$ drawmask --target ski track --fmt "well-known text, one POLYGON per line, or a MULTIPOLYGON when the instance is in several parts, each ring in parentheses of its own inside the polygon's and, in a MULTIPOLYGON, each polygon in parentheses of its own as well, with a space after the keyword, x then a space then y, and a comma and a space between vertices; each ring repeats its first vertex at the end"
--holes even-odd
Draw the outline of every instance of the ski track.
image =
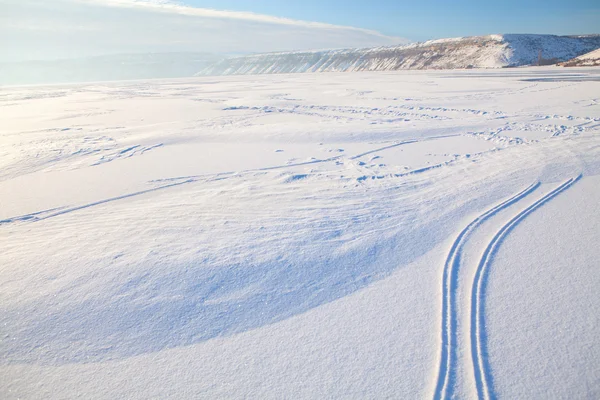
MULTIPOLYGON (((33 223, 106 204, 186 185, 221 180, 281 170, 283 175, 291 174, 286 182, 304 179, 312 174, 303 172, 301 167, 330 163, 345 164, 373 154, 406 145, 453 137, 471 136, 506 146, 466 156, 471 157, 493 151, 501 151, 510 145, 532 144, 550 137, 593 133, 600 128, 600 118, 593 116, 578 116, 565 113, 505 111, 491 104, 485 109, 486 100, 526 93, 551 92, 577 86, 573 83, 548 87, 543 78, 518 79, 531 84, 515 89, 443 97, 401 98, 372 97, 373 91, 359 91, 352 94, 364 101, 412 101, 416 103, 383 106, 305 105, 308 99, 292 98, 290 93, 274 94, 268 98, 277 101, 276 105, 251 106, 257 99, 237 97, 219 99, 195 97, 213 93, 222 94, 221 90, 196 92, 196 88, 172 89, 180 91, 166 96, 224 105, 221 110, 234 112, 194 121, 194 126, 184 128, 251 126, 266 115, 273 113, 317 117, 324 121, 354 122, 380 124, 406 121, 447 124, 462 120, 469 121, 462 133, 441 135, 432 137, 393 140, 393 136, 370 142, 369 146, 383 146, 368 151, 335 155, 314 155, 319 158, 290 159, 288 164, 273 165, 211 173, 165 177, 148 181, 148 187, 124 194, 116 193, 110 198, 90 199, 84 204, 69 204, 0 220, 0 228, 14 224, 33 223), (447 103, 466 100, 482 103, 481 109, 435 106, 442 100, 447 103), (250 105, 227 106, 235 98, 250 105), (542 139, 528 138, 525 134, 539 133, 542 139)), ((537 180, 527 187, 498 199, 476 214, 469 216, 457 228, 461 230, 447 237, 450 248, 441 250, 446 253, 440 282, 435 279, 434 295, 441 285, 441 315, 434 322, 440 329, 432 339, 438 344, 436 365, 427 365, 426 369, 438 367, 429 376, 430 382, 424 389, 437 400, 465 397, 489 400, 497 398, 495 382, 503 371, 492 369, 488 351, 488 329, 485 315, 490 272, 503 244, 516 227, 531 214, 582 179, 586 170, 539 194, 541 183, 537 180), (482 238, 481 246, 471 246, 472 239, 482 231, 489 234, 482 238), (469 251, 469 260, 473 251, 472 265, 463 263, 469 251), (490 221, 496 225, 487 232, 485 224, 490 221)), ((18 150, 31 146, 36 152, 28 161, 27 167, 34 171, 74 156, 102 155, 92 166, 144 153, 165 145, 160 143, 148 147, 128 142, 123 146, 110 136, 96 136, 112 130, 123 130, 123 126, 89 129, 84 125, 73 125, 68 128, 59 127, 51 129, 8 132, 5 137, 17 137, 22 134, 31 134, 30 143, 15 142, 12 146, 18 150), (52 140, 32 135, 56 133, 52 140), (86 136, 73 136, 83 130, 86 136), (76 146, 67 146, 77 139, 76 146)), ((165 97, 165 93, 153 91, 154 85, 133 85, 126 90, 85 88, 55 93, 33 93, 22 98, 1 94, 0 102, 15 101, 0 106, 22 105, 18 101, 64 97, 73 93, 104 93, 106 101, 165 97)), ((377 169, 355 179, 360 183, 367 179, 401 178, 449 166, 464 156, 455 154, 453 159, 399 173, 377 174, 377 169)), ((99 112, 90 109, 87 113, 72 113, 51 121, 58 121, 106 115, 117 111, 99 112)), ((15 163, 5 168, 5 176, 25 168, 15 163)), ((134 126, 136 129, 172 124, 165 122, 134 126)), ((269 85, 254 85, 258 91, 269 89, 269 85)), ((590 99, 592 103, 583 107, 596 106, 599 99, 590 99)))
POLYGON ((477 398, 489 400, 496 398, 493 388, 492 373, 487 355, 484 308, 485 304, 485 292, 490 265, 494 258, 505 237, 522 221, 531 213, 570 187, 582 178, 582 174, 568 180, 520 212, 497 231, 485 249, 476 270, 471 291, 471 303, 470 328, 471 354, 474 370, 477 393, 477 398))
POLYGON ((442 288, 441 353, 437 381, 434 394, 434 400, 443 399, 452 397, 452 388, 455 377, 456 350, 457 324, 456 290, 457 282, 457 274, 464 245, 469 235, 480 225, 489 218, 525 197, 539 187, 540 183, 536 182, 520 192, 509 198, 480 215, 468 224, 458 235, 452 245, 444 264, 442 288))

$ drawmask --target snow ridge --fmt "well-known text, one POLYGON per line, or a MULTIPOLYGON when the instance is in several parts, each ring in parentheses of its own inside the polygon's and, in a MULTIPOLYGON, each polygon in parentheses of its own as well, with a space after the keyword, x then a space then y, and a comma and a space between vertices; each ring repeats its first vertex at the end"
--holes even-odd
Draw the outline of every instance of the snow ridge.
POLYGON ((600 35, 582 36, 569 36, 513 34, 441 39, 401 46, 354 49, 274 53, 252 55, 222 60, 199 71, 198 76, 323 72, 380 71, 388 71, 410 69, 449 69, 514 67, 529 65, 546 65, 568 60, 596 49, 600 48, 600 35))
POLYGON ((600 66, 600 48, 591 52, 585 54, 563 63, 558 64, 566 67, 580 66, 582 67, 589 66, 600 66))

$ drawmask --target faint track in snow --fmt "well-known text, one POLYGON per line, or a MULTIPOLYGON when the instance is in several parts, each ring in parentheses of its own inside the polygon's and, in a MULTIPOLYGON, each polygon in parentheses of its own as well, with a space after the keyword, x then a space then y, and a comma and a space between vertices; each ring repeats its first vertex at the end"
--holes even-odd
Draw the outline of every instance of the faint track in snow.
MULTIPOLYGON (((343 159, 344 155, 340 155, 323 159, 319 159, 303 162, 237 171, 222 172, 214 174, 184 176, 157 180, 150 182, 159 183, 166 183, 161 186, 122 195, 78 206, 64 206, 55 208, 51 210, 41 211, 13 217, 7 218, 0 220, 0 226, 18 222, 35 222, 104 204, 124 199, 159 191, 187 184, 196 182, 200 179, 226 179, 227 176, 232 176, 236 174, 269 171, 309 165, 335 161, 343 159)), ((363 156, 404 145, 458 136, 458 134, 444 135, 421 139, 408 139, 382 147, 348 157, 351 160, 355 160, 363 156)), ((398 178, 405 175, 397 175, 398 178)), ((423 172, 419 170, 414 172, 423 172)))
POLYGON ((495 398, 493 390, 493 382, 487 357, 485 324, 484 315, 484 299, 489 267, 506 235, 525 218, 531 213, 571 186, 581 178, 582 174, 568 180, 520 212, 497 231, 485 249, 477 268, 474 278, 471 291, 470 339, 471 343, 470 349, 473 364, 478 398, 487 400, 495 398))
POLYGON ((1 220, 0 221, 0 225, 5 224, 21 221, 39 220, 39 219, 44 217, 38 217, 44 214, 55 213, 61 210, 65 209, 65 207, 57 207, 59 208, 54 208, 23 215, 13 217, 1 220))
POLYGON ((77 211, 112 202, 128 198, 150 193, 194 182, 193 180, 184 180, 186 181, 174 183, 136 192, 110 198, 82 205, 71 207, 63 206, 44 211, 36 212, 20 216, 0 220, 0 225, 22 221, 35 222, 44 220, 77 211))
POLYGON ((456 296, 457 274, 464 245, 471 232, 490 217, 520 200, 532 192, 540 185, 538 181, 520 192, 509 198, 480 215, 468 224, 458 235, 452 245, 445 261, 442 282, 442 292, 441 351, 437 382, 434 394, 434 399, 443 399, 451 397, 451 390, 455 377, 456 350, 457 326, 457 315, 456 296))
MULTIPOLYGON (((244 173, 261 172, 277 170, 301 166, 304 166, 342 160, 347 156, 343 155, 337 155, 335 156, 326 158, 280 165, 237 171, 221 172, 216 174, 200 175, 192 175, 161 179, 154 182, 158 182, 171 181, 183 179, 194 179, 205 178, 213 176, 221 177, 238 173, 244 173)), ((459 134, 451 134, 449 135, 442 135, 428 138, 414 139, 407 139, 385 146, 347 157, 350 160, 355 160, 367 155, 405 145, 447 138, 451 137, 462 136, 459 134)), ((399 177, 411 174, 409 173, 395 175, 399 177)), ((423 172, 419 170, 416 172, 423 172)))
POLYGON ((460 136, 462 135, 458 134, 450 134, 448 135, 442 135, 429 138, 417 139, 410 139, 399 142, 394 144, 364 152, 350 157, 351 161, 357 159, 367 155, 390 149, 403 145, 421 142, 441 139, 460 136))

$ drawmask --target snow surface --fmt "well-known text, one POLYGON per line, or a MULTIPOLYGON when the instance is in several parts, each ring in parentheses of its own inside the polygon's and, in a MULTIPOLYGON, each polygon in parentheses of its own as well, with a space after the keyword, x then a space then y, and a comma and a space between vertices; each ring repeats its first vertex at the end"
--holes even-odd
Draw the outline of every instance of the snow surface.
POLYGON ((598 49, 596 50, 585 54, 577 58, 584 60, 595 60, 600 59, 600 49, 598 49))
POLYGON ((596 398, 600 396, 599 255, 596 244, 600 238, 600 115, 598 69, 529 68, 516 70, 320 74, 206 78, 79 85, 0 88, 0 398, 408 398, 423 397, 446 398, 596 398))
POLYGON ((259 54, 226 59, 215 63, 199 71, 198 76, 289 73, 370 71, 388 71, 410 69, 455 69, 478 68, 499 68, 532 65, 548 65, 568 60, 600 47, 600 35, 580 36, 566 36, 519 34, 504 34, 483 36, 440 39, 400 46, 322 51, 290 52, 259 54))

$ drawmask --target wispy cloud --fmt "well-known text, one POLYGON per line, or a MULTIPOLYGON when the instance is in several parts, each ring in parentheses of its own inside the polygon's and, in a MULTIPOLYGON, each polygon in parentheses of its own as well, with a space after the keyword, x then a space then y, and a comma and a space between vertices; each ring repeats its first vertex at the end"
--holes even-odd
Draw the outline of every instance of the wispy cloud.
POLYGON ((244 12, 191 7, 176 2, 165 0, 77 0, 83 3, 93 3, 116 7, 141 8, 148 10, 192 16, 210 18, 228 19, 246 21, 294 26, 311 28, 334 29, 353 30, 378 37, 390 38, 375 31, 353 27, 336 25, 317 22, 305 21, 260 14, 249 12, 244 12))
POLYGON ((15 38, 13 41, 0 43, 0 50, 4 58, 26 59, 68 57, 124 52, 197 51, 225 53, 239 53, 327 48, 362 47, 406 43, 405 39, 387 36, 374 31, 360 28, 297 20, 253 13, 197 8, 163 0, 54 0, 50 3, 46 0, 0 0, 0 6, 4 12, 0 17, 0 36, 15 38))

